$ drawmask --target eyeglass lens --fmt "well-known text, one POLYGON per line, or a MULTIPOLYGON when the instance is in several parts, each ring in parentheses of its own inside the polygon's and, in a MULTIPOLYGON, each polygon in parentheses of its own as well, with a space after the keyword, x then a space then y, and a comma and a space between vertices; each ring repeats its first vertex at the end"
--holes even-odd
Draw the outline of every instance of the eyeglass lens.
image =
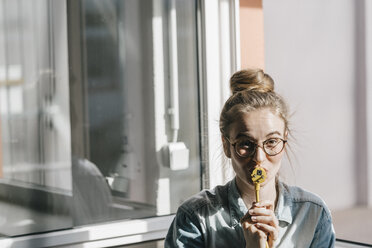
MULTIPOLYGON (((255 152, 257 148, 257 144, 247 139, 243 139, 238 141, 237 140, 235 147, 236 151, 240 156, 245 157, 252 156, 255 152)), ((275 155, 279 153, 283 150, 284 146, 284 143, 282 139, 276 138, 272 138, 263 142, 263 148, 266 154, 271 155, 275 155)))

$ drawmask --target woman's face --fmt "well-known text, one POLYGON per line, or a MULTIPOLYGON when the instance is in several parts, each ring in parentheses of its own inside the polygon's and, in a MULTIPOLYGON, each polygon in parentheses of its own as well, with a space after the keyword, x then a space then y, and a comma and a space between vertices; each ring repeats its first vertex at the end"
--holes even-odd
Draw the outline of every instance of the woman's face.
POLYGON ((280 168, 284 149, 279 154, 272 156, 266 154, 263 149, 263 142, 271 138, 279 138, 286 139, 285 126, 284 122, 280 117, 276 115, 268 108, 264 108, 246 113, 239 113, 235 122, 230 125, 229 136, 230 143, 228 142, 224 142, 225 153, 232 161, 232 165, 238 180, 245 184, 253 185, 253 184, 250 176, 255 167, 261 166, 267 173, 267 179, 262 184, 262 186, 274 180, 280 168), (233 144, 240 140, 248 140, 259 145, 256 149, 252 156, 244 158, 239 156, 235 151, 235 147, 230 144, 233 144))

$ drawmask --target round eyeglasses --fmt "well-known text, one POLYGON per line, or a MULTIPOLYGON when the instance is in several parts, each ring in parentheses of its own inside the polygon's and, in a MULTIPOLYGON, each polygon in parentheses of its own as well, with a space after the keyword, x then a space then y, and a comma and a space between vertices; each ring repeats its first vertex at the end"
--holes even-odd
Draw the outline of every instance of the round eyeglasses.
POLYGON ((274 156, 280 153, 284 148, 287 141, 281 138, 270 138, 262 142, 262 146, 258 145, 257 143, 252 141, 247 138, 241 138, 237 139, 235 143, 233 143, 226 137, 225 137, 229 142, 231 145, 235 147, 235 151, 238 156, 246 158, 249 157, 253 156, 256 151, 257 148, 259 147, 263 148, 264 152, 268 155, 270 156, 274 156))

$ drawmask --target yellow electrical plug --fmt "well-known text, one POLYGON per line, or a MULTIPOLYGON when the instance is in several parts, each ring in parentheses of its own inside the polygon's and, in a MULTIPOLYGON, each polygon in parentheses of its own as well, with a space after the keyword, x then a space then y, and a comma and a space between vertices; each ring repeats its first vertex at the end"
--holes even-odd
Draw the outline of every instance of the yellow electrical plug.
MULTIPOLYGON (((256 200, 257 204, 260 200, 259 198, 260 184, 263 183, 266 179, 267 175, 265 170, 259 167, 258 167, 254 169, 251 175, 252 182, 254 183, 255 187, 256 196, 256 200)), ((266 247, 269 248, 267 241, 266 243, 266 247)))
POLYGON ((258 167, 254 169, 251 175, 251 178, 255 186, 256 196, 256 201, 258 204, 259 200, 259 196, 260 184, 264 182, 265 181, 267 176, 266 175, 266 171, 263 169, 259 167, 258 167))

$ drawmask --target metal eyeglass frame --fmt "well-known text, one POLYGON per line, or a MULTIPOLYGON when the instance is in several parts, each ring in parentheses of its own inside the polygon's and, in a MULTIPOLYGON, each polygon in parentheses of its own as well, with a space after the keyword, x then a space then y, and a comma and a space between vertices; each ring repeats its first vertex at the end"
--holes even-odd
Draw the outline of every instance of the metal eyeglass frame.
POLYGON ((240 157, 245 158, 253 156, 256 152, 258 147, 261 147, 265 153, 266 154, 269 156, 273 156, 277 155, 283 151, 287 142, 287 140, 280 138, 270 138, 262 142, 262 146, 258 145, 257 143, 250 140, 255 146, 251 153, 246 153, 249 155, 245 156, 242 156, 237 150, 237 145, 236 147, 237 142, 233 143, 225 136, 224 136, 229 143, 233 146, 236 154, 240 157), (266 143, 271 139, 278 139, 282 141, 283 142, 283 146, 281 150, 278 152, 274 154, 270 154, 266 151, 265 147, 265 143, 266 143))

